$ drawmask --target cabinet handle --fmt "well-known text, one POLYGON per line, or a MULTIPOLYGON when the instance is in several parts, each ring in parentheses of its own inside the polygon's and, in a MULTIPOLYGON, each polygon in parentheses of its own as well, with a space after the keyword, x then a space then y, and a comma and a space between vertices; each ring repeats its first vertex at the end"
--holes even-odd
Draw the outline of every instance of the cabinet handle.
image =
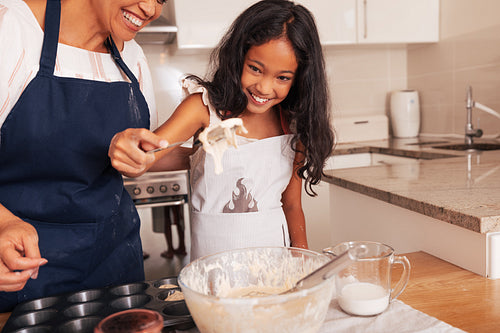
POLYGON ((367 39, 367 0, 365 0, 363 1, 364 21, 364 39, 367 39))

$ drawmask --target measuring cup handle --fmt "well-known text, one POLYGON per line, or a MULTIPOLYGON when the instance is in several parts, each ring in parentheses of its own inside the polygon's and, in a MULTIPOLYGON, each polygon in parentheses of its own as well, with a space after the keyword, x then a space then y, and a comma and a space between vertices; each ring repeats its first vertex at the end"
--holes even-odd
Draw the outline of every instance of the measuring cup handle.
POLYGON ((409 280, 411 267, 410 263, 406 256, 395 256, 393 262, 395 264, 399 264, 403 265, 403 272, 398 282, 392 290, 391 288, 391 297, 390 302, 394 301, 403 291, 407 285, 407 284, 409 280))

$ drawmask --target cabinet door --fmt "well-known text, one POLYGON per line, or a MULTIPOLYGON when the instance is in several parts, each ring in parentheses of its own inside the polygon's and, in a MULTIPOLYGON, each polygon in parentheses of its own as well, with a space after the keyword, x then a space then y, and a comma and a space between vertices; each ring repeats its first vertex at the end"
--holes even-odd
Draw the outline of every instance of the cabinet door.
POLYGON ((314 251, 320 252, 325 248, 335 245, 332 241, 333 237, 332 232, 332 224, 331 217, 333 213, 330 210, 330 191, 331 185, 323 181, 313 188, 318 195, 315 197, 310 197, 302 187, 302 206, 305 217, 307 237, 309 248, 314 251))
POLYGON ((189 0, 175 0, 174 4, 175 18, 177 29, 177 41, 178 47, 182 49, 191 48, 211 48, 215 47, 231 24, 242 11, 258 0, 223 0, 211 1, 189 0))
POLYGON ((358 0, 358 43, 407 43, 430 42, 437 42, 439 38, 439 0, 358 0))
POLYGON ((295 2, 301 4, 311 11, 315 18, 316 24, 319 31, 320 38, 323 45, 350 44, 356 43, 356 33, 357 29, 356 20, 356 0, 300 0, 295 2))
MULTIPOLYGON (((175 21, 177 26, 177 46, 182 49, 191 48, 211 48, 215 47, 228 27, 240 13, 258 0, 221 0, 211 1, 189 0, 174 0, 175 21)), ((322 45, 347 44, 355 44, 357 36, 356 32, 357 28, 356 19, 356 0, 300 0, 296 2, 302 4, 313 13, 319 32, 322 45)))

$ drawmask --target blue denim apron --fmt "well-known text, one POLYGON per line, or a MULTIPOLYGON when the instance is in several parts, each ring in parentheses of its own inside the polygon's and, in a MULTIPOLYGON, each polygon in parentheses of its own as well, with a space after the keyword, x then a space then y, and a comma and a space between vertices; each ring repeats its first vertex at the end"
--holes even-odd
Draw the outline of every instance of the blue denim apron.
POLYGON ((60 293, 144 280, 144 276, 139 217, 133 202, 124 188, 121 175, 113 168, 107 155, 109 144, 114 134, 127 128, 149 128, 149 110, 135 77, 124 63, 113 41, 109 38, 109 47, 115 61, 132 82, 100 82, 81 79, 58 77, 53 75, 58 43, 60 15, 60 0, 47 0, 45 31, 39 71, 34 79, 30 82, 5 121, 0 132, 0 202, 14 214, 35 227, 38 233, 41 256, 48 259, 48 264, 40 268, 38 279, 28 281, 24 289, 18 292, 0 292, 0 312, 7 311, 19 302, 60 293))

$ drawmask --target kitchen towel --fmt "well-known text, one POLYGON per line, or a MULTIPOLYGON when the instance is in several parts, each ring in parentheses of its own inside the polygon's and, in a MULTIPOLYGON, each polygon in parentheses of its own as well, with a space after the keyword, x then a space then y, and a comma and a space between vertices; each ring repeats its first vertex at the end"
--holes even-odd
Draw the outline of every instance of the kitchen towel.
POLYGON ((341 310, 336 299, 333 299, 328 310, 325 321, 319 332, 320 333, 364 333, 368 332, 373 333, 386 333, 390 332, 407 333, 451 333, 466 332, 417 310, 399 300, 393 301, 387 310, 377 316, 363 317, 352 316, 347 314, 341 310))
MULTIPOLYGON (((351 316, 341 310, 335 297, 330 304, 324 323, 318 333, 387 333, 391 332, 404 333, 464 333, 465 331, 461 330, 435 318, 417 310, 397 299, 391 303, 388 309, 381 314, 376 316, 364 317, 351 316)), ((196 327, 187 331, 175 331, 178 333, 199 333, 196 327)))

